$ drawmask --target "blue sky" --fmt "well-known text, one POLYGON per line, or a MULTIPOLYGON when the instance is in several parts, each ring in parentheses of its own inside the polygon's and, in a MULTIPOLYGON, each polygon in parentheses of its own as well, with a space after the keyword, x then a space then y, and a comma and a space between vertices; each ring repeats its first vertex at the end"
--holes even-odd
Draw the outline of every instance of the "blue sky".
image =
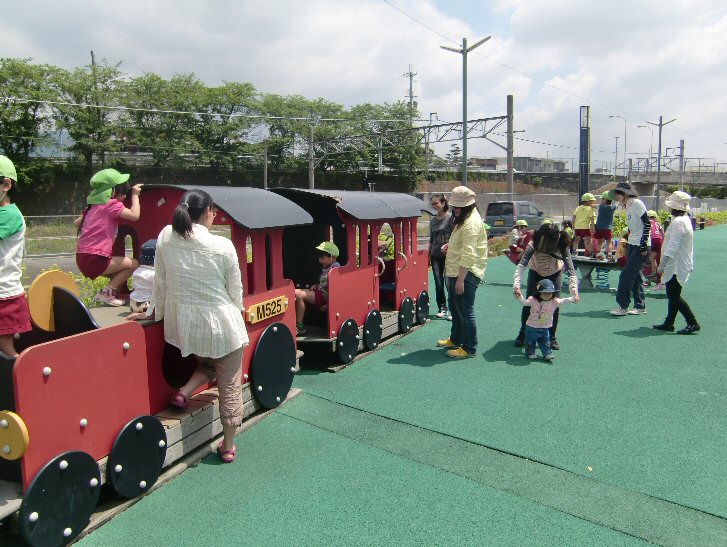
MULTIPOLYGON (((211 85, 225 81, 250 81, 261 91, 319 97, 345 104, 404 100, 409 85, 404 75, 410 64, 417 73, 414 90, 424 119, 433 111, 446 121, 461 120, 461 58, 438 47, 451 38, 457 45, 465 35, 470 43, 489 34, 493 37, 469 56, 469 118, 505 115, 506 95, 515 95, 515 128, 524 131, 516 142, 516 154, 577 158, 579 105, 591 105, 593 155, 595 161, 614 162, 615 136, 619 136, 619 161, 624 161, 623 135, 626 128, 629 156, 635 160, 656 149, 656 132, 638 126, 650 121, 678 119, 664 129, 664 150, 686 140, 686 157, 725 162, 727 101, 722 100, 727 86, 727 11, 722 0, 405 0, 215 0, 127 0, 123 3, 82 0, 28 0, 5 5, 3 56, 24 57, 69 68, 88 64, 90 50, 134 76, 149 70, 165 76, 192 72, 211 85)), ((500 150, 479 138, 469 142, 470 155, 501 155, 500 150)))

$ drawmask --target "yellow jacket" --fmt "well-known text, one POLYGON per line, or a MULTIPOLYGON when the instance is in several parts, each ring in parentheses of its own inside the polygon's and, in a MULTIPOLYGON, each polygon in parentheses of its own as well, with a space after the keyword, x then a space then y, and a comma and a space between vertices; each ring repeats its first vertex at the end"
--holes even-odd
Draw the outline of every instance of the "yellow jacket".
POLYGON ((457 226, 451 234, 446 255, 445 266, 445 277, 457 277, 459 273, 459 268, 463 267, 467 269, 480 279, 484 278, 488 248, 486 231, 481 217, 477 209, 473 209, 470 215, 463 224, 457 226))

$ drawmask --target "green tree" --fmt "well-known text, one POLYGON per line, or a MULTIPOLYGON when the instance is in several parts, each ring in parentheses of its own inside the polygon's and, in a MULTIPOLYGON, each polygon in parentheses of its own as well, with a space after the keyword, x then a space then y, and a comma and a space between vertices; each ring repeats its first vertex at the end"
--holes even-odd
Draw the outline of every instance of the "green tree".
POLYGON ((453 143, 450 148, 450 152, 448 152, 445 156, 448 164, 453 167, 457 167, 461 166, 461 149, 457 143, 453 143))
POLYGON ((181 166, 191 154, 200 148, 194 134, 198 121, 196 116, 191 112, 196 112, 206 91, 206 86, 193 74, 175 75, 168 81, 153 73, 147 73, 141 76, 133 78, 124 86, 122 98, 124 105, 130 108, 124 115, 120 123, 123 130, 124 147, 128 151, 138 151, 148 154, 153 158, 155 166, 181 166))
POLYGON ((99 156, 103 165, 106 152, 117 150, 124 144, 119 137, 122 129, 118 123, 119 111, 112 108, 103 108, 119 106, 124 84, 124 74, 119 68, 120 63, 116 65, 109 65, 105 59, 95 66, 90 65, 70 71, 59 69, 54 70, 53 83, 62 104, 55 105, 55 119, 58 129, 65 129, 74 141, 70 147, 85 163, 89 171, 94 171, 94 156, 99 156))
POLYGON ((50 109, 42 102, 55 99, 49 81, 54 68, 48 65, 33 65, 30 59, 16 59, 2 58, 0 62, 0 94, 3 98, 0 102, 0 147, 4 154, 16 162, 25 161, 42 140, 45 132, 50 130, 53 126, 50 109))

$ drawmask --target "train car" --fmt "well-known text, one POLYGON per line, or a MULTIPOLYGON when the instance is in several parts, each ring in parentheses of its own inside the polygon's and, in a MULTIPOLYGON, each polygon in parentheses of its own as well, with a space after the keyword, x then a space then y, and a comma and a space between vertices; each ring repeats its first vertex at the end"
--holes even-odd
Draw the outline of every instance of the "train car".
MULTIPOLYGON (((124 321, 128 308, 85 308, 72 279, 61 272, 47 272, 36 278, 27 295, 35 330, 17 337, 16 346, 21 351, 17 359, 0 358, 0 520, 17 513, 19 531, 27 543, 39 546, 68 544, 85 528, 98 502, 101 486, 108 483, 121 498, 134 498, 149 490, 165 467, 222 433, 215 389, 204 385, 183 412, 167 408, 169 399, 191 374, 195 363, 164 342, 162 323, 124 321)), ((295 328, 293 283, 283 275, 282 243, 284 230, 312 223, 310 215, 297 205, 274 193, 251 188, 205 187, 219 211, 214 223, 227 225, 238 253, 244 286, 245 319, 250 339, 243 361, 245 416, 261 408, 273 408, 285 400, 292 383, 298 355, 293 334, 295 328)), ((143 242, 156 236, 169 221, 182 194, 192 187, 158 186, 145 188, 140 197, 142 215, 139 222, 121 224, 117 243, 130 236, 136 257, 143 242)))
POLYGON ((430 212, 426 202, 405 194, 381 192, 293 189, 274 189, 273 191, 300 206, 312 216, 314 222, 286 229, 283 238, 283 257, 284 275, 301 288, 317 282, 320 269, 316 257, 315 247, 322 241, 332 241, 339 247, 339 267, 329 273, 327 308, 321 312, 312 306, 306 308, 306 333, 296 339, 300 344, 325 343, 344 364, 350 363, 360 349, 374 350, 383 338, 399 332, 406 333, 416 324, 425 322, 429 314, 428 275, 428 252, 417 248, 417 222, 423 211, 430 212), (380 235, 393 238, 393 253, 379 253, 380 235))

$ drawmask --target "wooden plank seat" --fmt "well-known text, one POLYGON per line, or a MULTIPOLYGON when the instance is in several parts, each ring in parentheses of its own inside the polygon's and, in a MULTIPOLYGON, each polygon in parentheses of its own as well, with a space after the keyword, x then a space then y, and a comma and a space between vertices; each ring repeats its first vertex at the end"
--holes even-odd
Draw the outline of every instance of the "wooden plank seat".
POLYGON ((602 260, 581 256, 573 256, 572 259, 573 265, 581 272, 581 278, 579 281, 579 290, 590 289, 594 289, 595 287, 593 283, 592 274, 595 269, 600 268, 610 270, 620 270, 623 268, 614 260, 602 260))

